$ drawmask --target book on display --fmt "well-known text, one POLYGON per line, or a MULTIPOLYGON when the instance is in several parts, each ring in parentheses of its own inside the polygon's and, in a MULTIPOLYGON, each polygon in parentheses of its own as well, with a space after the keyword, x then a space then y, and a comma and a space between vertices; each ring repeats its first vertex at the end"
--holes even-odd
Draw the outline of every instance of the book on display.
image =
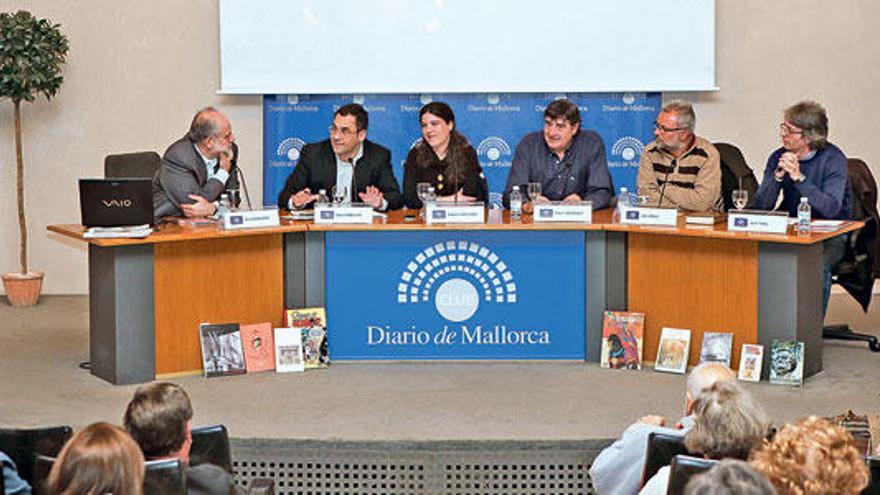
POLYGON ((288 309, 286 313, 286 319, 288 327, 300 329, 301 334, 305 364, 306 369, 325 367, 330 364, 326 317, 326 313, 324 307, 314 307, 298 309, 288 309))
POLYGON ((682 329, 667 327, 663 327, 662 330, 654 369, 658 371, 664 371, 676 373, 685 373, 689 355, 691 332, 689 329, 682 329))
POLYGON ((707 362, 712 362, 724 364, 730 368, 733 342, 733 337, 732 333, 703 332, 700 357, 700 363, 707 362))
POLYGON ((769 379, 772 384, 776 384, 794 386, 803 386, 803 371, 804 343, 797 341, 780 341, 774 340, 771 347, 770 358, 770 370, 769 379))
POLYGON ((244 374, 246 370, 239 327, 238 323, 222 324, 216 324, 202 323, 199 330, 204 372, 206 377, 211 377, 244 374))
POLYGON ((300 329, 294 328, 274 328, 274 334, 275 356, 275 368, 278 373, 295 372, 300 372, 304 371, 305 367, 303 352, 303 347, 300 329))
POLYGON ((274 344, 273 329, 271 323, 246 324, 240 325, 241 338, 245 357, 245 361, 247 372, 250 373, 273 370, 275 367, 274 344))
POLYGON ((604 315, 601 355, 600 363, 603 368, 622 369, 641 369, 642 364, 643 350, 644 313, 613 311, 606 311, 604 315))
POLYGON ((763 346, 755 344, 743 344, 740 359, 738 376, 739 380, 756 382, 760 381, 762 369, 763 351, 763 346))

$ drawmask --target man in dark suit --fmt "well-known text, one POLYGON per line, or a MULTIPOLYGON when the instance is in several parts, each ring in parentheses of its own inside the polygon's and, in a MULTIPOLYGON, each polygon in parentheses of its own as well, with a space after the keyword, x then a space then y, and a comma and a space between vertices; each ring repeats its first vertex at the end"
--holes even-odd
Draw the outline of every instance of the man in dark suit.
POLYGON ((306 207, 317 199, 319 191, 323 189, 329 195, 333 186, 345 187, 346 202, 359 200, 380 211, 399 209, 403 203, 398 183, 391 168, 390 150, 367 140, 368 114, 360 104, 349 104, 341 107, 335 112, 333 122, 330 128, 330 139, 304 146, 299 160, 278 197, 278 208, 295 209, 306 207))
POLYGON ((201 464, 197 466, 189 466, 189 455, 192 442, 191 426, 193 414, 191 402, 185 391, 177 385, 165 382, 154 382, 139 387, 127 406, 123 420, 125 428, 142 449, 146 460, 178 458, 185 467, 185 472, 188 495, 237 495, 245 493, 236 486, 232 476, 220 467, 212 464, 201 464))
POLYGON ((209 107, 199 111, 194 117, 187 135, 170 145, 162 157, 161 164, 153 179, 154 216, 158 219, 168 216, 202 217, 214 214, 218 208, 216 202, 226 189, 238 189, 238 180, 234 173, 236 158, 233 133, 228 118, 214 108, 209 107))

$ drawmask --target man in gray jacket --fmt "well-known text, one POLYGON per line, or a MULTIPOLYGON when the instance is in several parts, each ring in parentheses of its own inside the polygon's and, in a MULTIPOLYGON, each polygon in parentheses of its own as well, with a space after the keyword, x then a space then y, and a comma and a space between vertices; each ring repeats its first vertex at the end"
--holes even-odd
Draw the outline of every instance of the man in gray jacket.
POLYGON ((208 107, 199 111, 194 117, 187 134, 168 147, 162 158, 160 167, 153 179, 153 193, 154 215, 157 220, 167 216, 203 217, 214 214, 217 209, 216 201, 226 189, 238 189, 238 180, 234 173, 236 157, 233 133, 228 118, 214 108, 208 107))

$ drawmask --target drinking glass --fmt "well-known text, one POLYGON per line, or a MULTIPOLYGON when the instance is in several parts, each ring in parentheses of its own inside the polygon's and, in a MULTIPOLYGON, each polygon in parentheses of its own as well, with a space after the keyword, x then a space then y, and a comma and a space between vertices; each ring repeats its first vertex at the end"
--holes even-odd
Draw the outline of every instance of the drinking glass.
POLYGON ((748 202, 748 191, 742 189, 732 190, 732 199, 734 206, 737 210, 743 210, 746 206, 748 202))
POLYGON ((334 201, 337 205, 341 205, 345 201, 347 197, 348 189, 345 185, 334 185, 332 188, 332 193, 334 201))
POLYGON ((542 184, 539 182, 530 182, 527 186, 527 192, 529 201, 535 202, 541 194, 542 190, 542 184))
POLYGON ((226 192, 228 195, 230 203, 230 209, 234 211, 239 208, 241 201, 241 197, 239 188, 231 188, 226 190, 226 192))
POLYGON ((430 187, 431 189, 431 184, 426 182, 417 183, 417 194, 422 203, 422 207, 419 212, 420 219, 425 219, 425 211, 426 205, 425 205, 429 192, 430 187))

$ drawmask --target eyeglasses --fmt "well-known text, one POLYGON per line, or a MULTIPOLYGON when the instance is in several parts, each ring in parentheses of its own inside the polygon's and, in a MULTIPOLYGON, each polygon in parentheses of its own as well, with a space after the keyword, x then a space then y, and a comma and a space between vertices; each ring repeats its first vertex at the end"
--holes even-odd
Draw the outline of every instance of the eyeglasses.
POLYGON ((555 128, 556 130, 563 131, 568 129, 572 127, 572 125, 570 122, 562 120, 558 121, 553 121, 545 118, 544 126, 548 128, 555 128))
POLYGON ((328 129, 331 135, 338 133, 344 137, 347 137, 356 134, 358 131, 354 129, 348 128, 347 127, 339 128, 332 124, 328 129))
POLYGON ((654 124, 655 129, 656 129, 662 132, 676 132, 684 130, 688 129, 685 127, 677 127, 673 128, 667 127, 661 124, 657 121, 655 120, 653 124, 654 124))
POLYGON ((784 122, 780 124, 780 131, 782 135, 794 135, 803 134, 804 131, 796 128, 784 122))

